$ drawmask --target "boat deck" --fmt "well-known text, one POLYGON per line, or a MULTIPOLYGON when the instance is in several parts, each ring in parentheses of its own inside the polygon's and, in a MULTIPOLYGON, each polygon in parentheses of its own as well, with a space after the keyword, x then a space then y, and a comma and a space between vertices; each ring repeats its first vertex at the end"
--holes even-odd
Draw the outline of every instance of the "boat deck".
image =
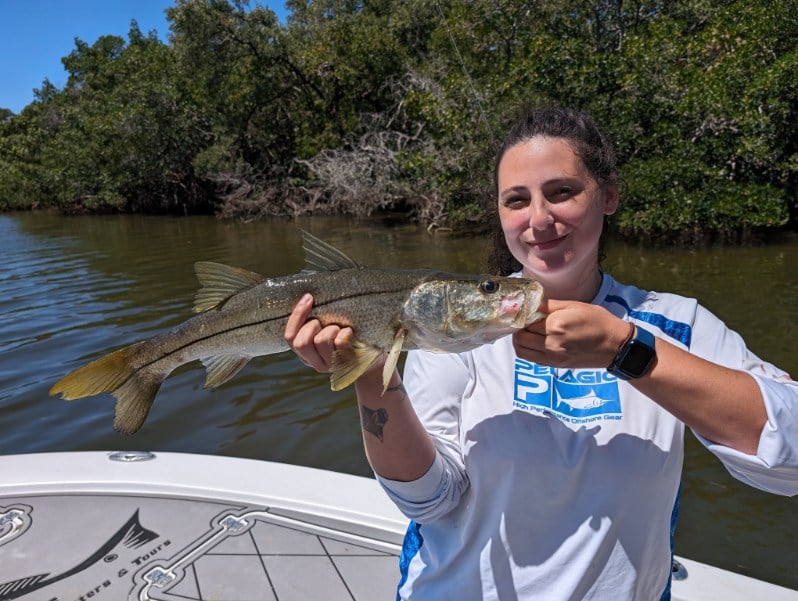
MULTIPOLYGON (((136 485, 143 489, 160 487, 164 491, 134 494, 110 485, 81 493, 86 486, 73 481, 70 492, 34 489, 23 495, 8 495, 0 486, 0 601, 15 599, 66 601, 134 599, 140 601, 304 601, 316 599, 331 601, 366 601, 395 598, 399 578, 398 557, 400 545, 381 536, 354 533, 350 523, 322 510, 320 516, 286 500, 267 504, 238 503, 226 498, 213 499, 213 492, 200 487, 193 491, 179 484, 182 475, 175 473, 173 487, 157 482, 136 485)), ((116 466, 130 475, 138 466, 116 466)), ((244 471, 239 476, 258 477, 258 470, 244 471)), ((64 473, 72 472, 68 466, 62 466, 64 473)))
MULTIPOLYGON (((395 599, 399 578, 399 553, 407 522, 372 479, 313 469, 244 459, 172 453, 119 453, 85 452, 0 456, 0 601, 121 601, 371 601, 395 599)), ((755 599, 798 601, 797 592, 678 557, 685 570, 673 584, 673 601, 748 601, 755 599)))
POLYGON ((22 598, 69 601, 87 598, 174 601, 303 601, 322 598, 331 601, 362 601, 394 598, 398 579, 398 546, 337 530, 285 515, 268 507, 245 506, 207 500, 153 496, 114 496, 69 494, 0 499, 0 601, 22 598))

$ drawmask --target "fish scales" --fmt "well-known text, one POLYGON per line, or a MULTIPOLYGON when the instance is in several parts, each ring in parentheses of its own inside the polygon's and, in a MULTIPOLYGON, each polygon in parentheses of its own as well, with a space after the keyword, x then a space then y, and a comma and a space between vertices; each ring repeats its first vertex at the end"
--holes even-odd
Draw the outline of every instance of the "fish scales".
POLYGON ((307 268, 298 274, 269 278, 238 268, 200 261, 194 266, 202 286, 195 299, 196 316, 162 334, 115 351, 66 375, 49 390, 68 400, 109 392, 117 399, 114 427, 122 433, 133 433, 141 427, 163 380, 178 366, 199 359, 207 369, 206 387, 217 387, 230 379, 254 357, 289 350, 283 334, 291 311, 304 294, 311 293, 315 302, 309 319, 318 319, 323 326, 333 324, 353 328, 352 348, 338 350, 333 357, 331 386, 335 391, 350 385, 381 356, 386 356, 382 379, 385 387, 403 349, 423 348, 441 352, 460 352, 491 342, 543 316, 537 310, 542 298, 542 286, 533 280, 454 274, 424 269, 409 270, 364 268, 338 250, 303 231, 307 268))

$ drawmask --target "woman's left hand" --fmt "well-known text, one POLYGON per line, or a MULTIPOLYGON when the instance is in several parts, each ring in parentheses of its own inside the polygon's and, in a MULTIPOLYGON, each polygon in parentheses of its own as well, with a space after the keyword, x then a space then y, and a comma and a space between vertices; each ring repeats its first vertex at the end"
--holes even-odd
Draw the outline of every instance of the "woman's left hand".
POLYGON ((546 317, 513 334, 513 340, 516 353, 519 357, 545 366, 569 368, 605 368, 610 364, 620 348, 630 335, 631 324, 615 316, 601 306, 574 301, 546 300, 539 310, 547 314, 546 317))

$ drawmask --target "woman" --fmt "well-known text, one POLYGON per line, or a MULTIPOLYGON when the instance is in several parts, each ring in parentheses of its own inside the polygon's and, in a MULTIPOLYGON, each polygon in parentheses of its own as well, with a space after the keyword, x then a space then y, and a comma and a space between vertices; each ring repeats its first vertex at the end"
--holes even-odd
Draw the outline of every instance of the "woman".
MULTIPOLYGON (((385 490, 412 521, 405 543, 398 598, 418 600, 469 599, 669 599, 673 527, 678 499, 686 424, 738 479, 764 490, 787 495, 798 494, 798 386, 783 372, 750 354, 741 338, 694 300, 619 284, 599 267, 599 242, 604 220, 618 208, 618 186, 614 152, 588 115, 563 108, 531 112, 515 124, 498 156, 495 173, 498 219, 492 263, 498 273, 519 272, 544 284, 546 318, 509 337, 463 354, 409 353, 403 379, 394 372, 388 391, 382 397, 381 364, 370 369, 356 383, 367 456, 385 490)), ((303 361, 321 372, 328 371, 333 350, 347 346, 352 331, 306 320, 313 300, 308 296, 298 304, 286 328, 286 339, 303 361)))

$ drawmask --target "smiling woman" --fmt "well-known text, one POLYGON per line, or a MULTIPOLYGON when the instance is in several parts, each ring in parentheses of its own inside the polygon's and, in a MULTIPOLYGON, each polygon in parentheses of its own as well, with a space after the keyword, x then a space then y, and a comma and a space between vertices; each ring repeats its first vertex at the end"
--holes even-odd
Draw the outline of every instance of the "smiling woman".
MULTIPOLYGON (((525 114, 510 131, 496 162, 498 217, 493 263, 515 266, 515 274, 535 278, 543 284, 545 318, 495 343, 457 354, 409 353, 403 378, 395 371, 383 396, 379 360, 355 382, 362 416, 381 415, 378 436, 366 419, 362 425, 366 454, 387 494, 412 521, 406 540, 399 598, 418 600, 447 598, 491 600, 508 598, 670 600, 673 535, 679 498, 686 425, 735 477, 759 489, 783 495, 798 495, 798 387, 786 373, 752 354, 738 335, 693 299, 648 291, 620 283, 599 268, 599 245, 604 219, 619 207, 613 149, 589 115, 570 109, 545 109, 525 114)), ((285 333, 294 351, 321 372, 331 369, 334 354, 348 348, 347 328, 325 326, 310 318, 309 306, 295 309, 285 333)))
POLYGON ((509 147, 502 155, 497 174, 499 193, 499 216, 509 251, 516 257, 522 257, 526 273, 544 282, 548 298, 571 298, 587 302, 594 297, 601 280, 597 266, 598 242, 605 216, 613 214, 618 207, 618 189, 615 180, 601 186, 586 168, 565 139, 538 136, 509 147))

